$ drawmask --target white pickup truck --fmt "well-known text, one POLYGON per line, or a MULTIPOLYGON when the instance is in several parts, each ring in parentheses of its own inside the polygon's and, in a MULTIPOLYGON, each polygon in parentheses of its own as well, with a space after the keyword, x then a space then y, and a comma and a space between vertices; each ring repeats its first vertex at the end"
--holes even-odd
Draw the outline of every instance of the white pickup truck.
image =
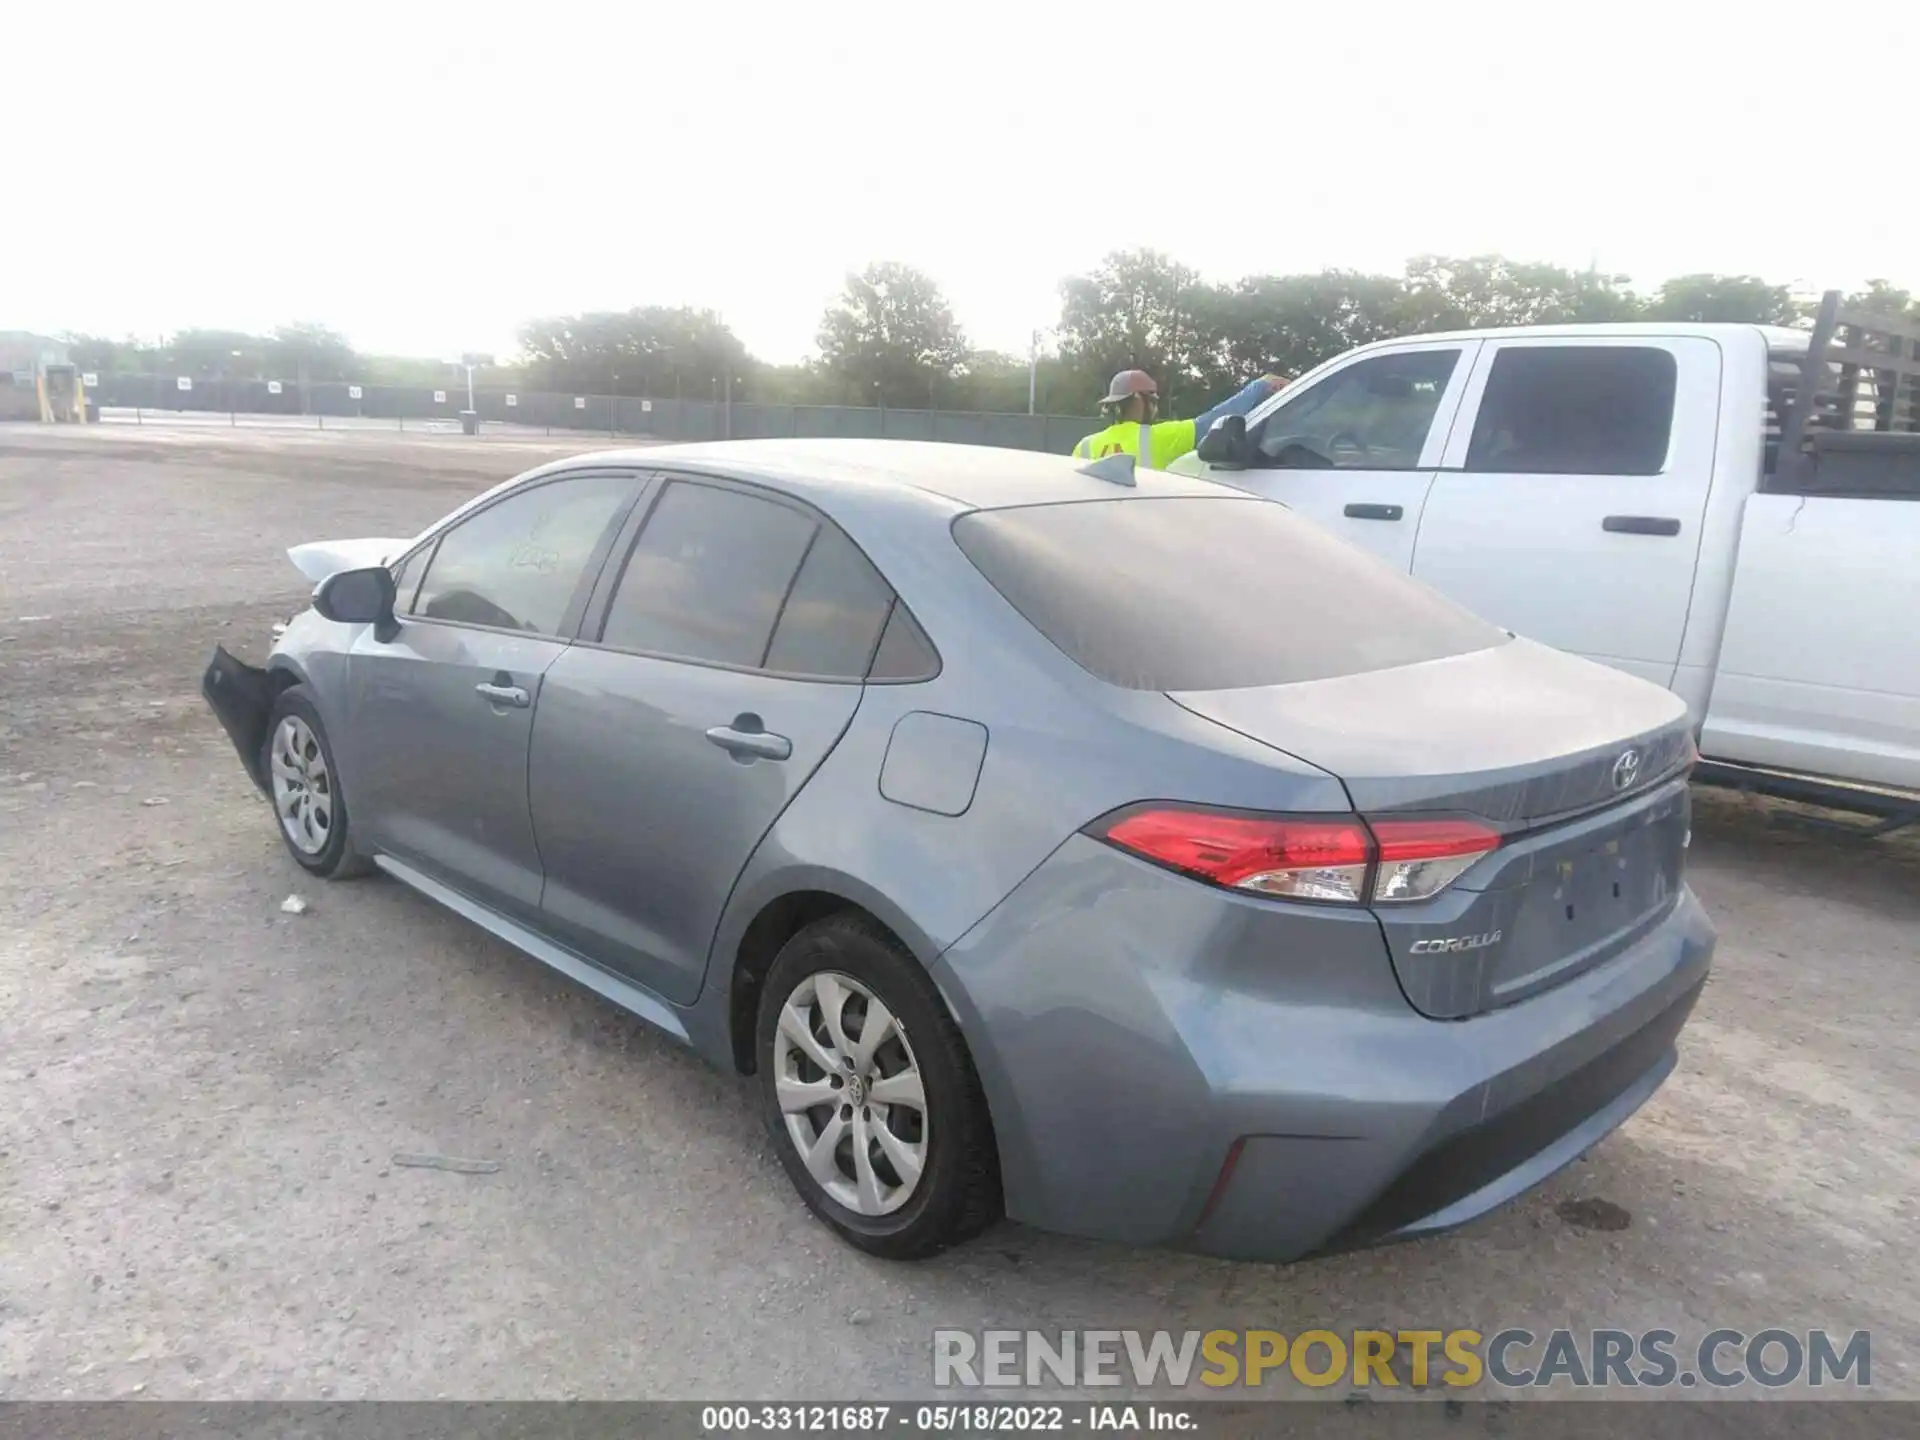
MULTIPOLYGON (((1523 328, 1425 336, 1372 344, 1321 365, 1244 418, 1225 418, 1173 470, 1215 479, 1285 503, 1515 632, 1647 678, 1683 696, 1695 714, 1704 777, 1877 814, 1886 830, 1920 816, 1920 327, 1844 312, 1830 294, 1812 332, 1747 325, 1631 324, 1523 328)), ((1323 616, 1276 616, 1282 624, 1338 624, 1338 596, 1323 616)))

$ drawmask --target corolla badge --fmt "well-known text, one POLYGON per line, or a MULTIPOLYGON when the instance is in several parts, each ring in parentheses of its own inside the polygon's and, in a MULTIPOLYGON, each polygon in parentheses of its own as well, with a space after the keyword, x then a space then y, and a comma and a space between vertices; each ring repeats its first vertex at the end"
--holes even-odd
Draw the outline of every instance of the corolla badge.
POLYGON ((1636 782, 1642 763, 1642 752, 1637 748, 1629 748, 1619 755, 1613 765, 1611 773, 1611 781, 1614 791, 1626 791, 1636 782))
POLYGON ((1501 929, 1476 935, 1435 938, 1415 942, 1409 948, 1409 954, 1457 953, 1486 947, 1496 943, 1503 937, 1501 929))

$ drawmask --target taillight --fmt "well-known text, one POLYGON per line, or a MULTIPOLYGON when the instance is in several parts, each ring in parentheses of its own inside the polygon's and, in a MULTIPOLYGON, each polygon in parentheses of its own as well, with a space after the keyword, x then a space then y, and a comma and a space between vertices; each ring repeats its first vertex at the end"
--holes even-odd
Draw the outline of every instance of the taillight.
POLYGON ((1437 894, 1500 843, 1500 834, 1479 822, 1461 819, 1411 819, 1377 818, 1369 822, 1378 844, 1379 869, 1372 888, 1373 903, 1392 903, 1422 900, 1437 894))
POLYGON ((1282 898, 1353 904, 1414 902, 1438 893, 1501 841, 1497 832, 1475 821, 1456 819, 1383 819, 1369 822, 1357 817, 1283 817, 1166 805, 1147 805, 1122 811, 1089 828, 1097 837, 1148 860, 1216 885, 1282 898))
POLYGON ((1098 832, 1111 843, 1159 863, 1222 886, 1289 898, 1362 903, 1372 847, 1371 838, 1357 818, 1291 819, 1176 807, 1149 807, 1123 813, 1098 832))

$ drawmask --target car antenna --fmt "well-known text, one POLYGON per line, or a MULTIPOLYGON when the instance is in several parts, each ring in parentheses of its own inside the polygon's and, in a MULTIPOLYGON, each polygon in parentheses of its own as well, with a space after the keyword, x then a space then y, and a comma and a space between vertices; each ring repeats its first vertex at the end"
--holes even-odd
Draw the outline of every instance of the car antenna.
POLYGON ((1113 484, 1135 488, 1135 458, 1132 454, 1122 451, 1101 458, 1078 468, 1078 473, 1113 484))

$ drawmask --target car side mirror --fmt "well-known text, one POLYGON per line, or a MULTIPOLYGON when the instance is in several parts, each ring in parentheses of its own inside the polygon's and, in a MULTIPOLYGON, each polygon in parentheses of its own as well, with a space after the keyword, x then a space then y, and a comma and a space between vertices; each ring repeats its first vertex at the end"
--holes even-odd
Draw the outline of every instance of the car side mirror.
POLYGON ((1221 469, 1245 469, 1248 448, 1246 418, 1238 414, 1229 414, 1215 420, 1197 446, 1196 453, 1202 462, 1221 469))
POLYGON ((384 565, 338 572, 321 581, 314 591, 312 602, 314 610, 323 618, 334 622, 352 624, 371 623, 377 627, 376 634, 386 639, 396 629, 395 610, 397 590, 392 573, 384 565))

